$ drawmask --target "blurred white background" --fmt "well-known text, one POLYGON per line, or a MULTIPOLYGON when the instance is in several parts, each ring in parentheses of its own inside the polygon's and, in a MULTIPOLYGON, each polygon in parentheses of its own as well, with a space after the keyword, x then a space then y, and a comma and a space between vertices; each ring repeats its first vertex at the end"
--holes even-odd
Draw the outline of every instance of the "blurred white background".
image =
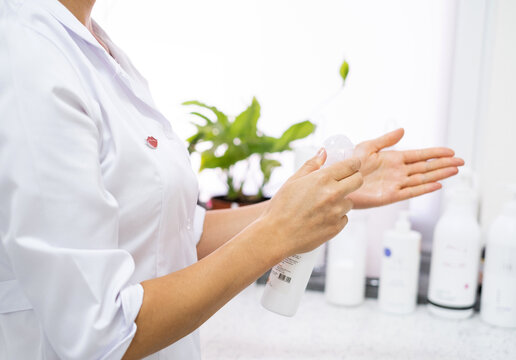
POLYGON ((180 106, 181 101, 197 99, 235 114, 244 109, 255 94, 262 105, 261 128, 277 136, 292 123, 309 118, 319 120, 320 112, 314 113, 319 104, 336 92, 340 88, 339 65, 345 57, 350 64, 351 71, 344 91, 322 109, 327 123, 323 137, 338 132, 345 133, 355 142, 379 135, 394 123, 408 130, 402 147, 427 146, 443 143, 451 54, 451 39, 455 2, 447 0, 349 1, 303 1, 203 0, 181 1, 98 0, 95 18, 131 57, 136 65, 150 82, 156 102, 171 121, 177 133, 184 138, 193 133, 187 114, 188 109, 180 106))
MULTIPOLYGON (((292 123, 309 118, 321 124, 317 136, 299 142, 317 145, 324 138, 335 133, 345 133, 354 143, 377 136, 396 126, 403 126, 407 132, 398 149, 451 144, 474 168, 480 168, 482 161, 478 150, 480 146, 491 148, 491 144, 480 145, 480 135, 489 114, 488 85, 493 87, 490 69, 493 63, 507 55, 502 51, 493 58, 495 31, 495 11, 512 6, 511 1, 467 0, 320 0, 192 0, 188 1, 140 0, 97 0, 94 17, 129 55, 149 82, 157 103, 181 138, 185 139, 195 131, 189 123, 188 109, 180 105, 183 101, 195 99, 216 106, 230 114, 238 114, 256 95, 262 106, 262 117, 258 126, 266 133, 278 135, 292 123), (350 73, 344 90, 321 108, 317 106, 338 91, 341 81, 337 71, 344 57, 350 63, 350 73)), ((440 192, 411 201, 410 206, 415 227, 423 232, 425 247, 429 248, 434 224, 439 214, 440 192)), ((205 171, 199 176, 202 200, 226 191, 215 172, 205 171)), ((276 171, 268 191, 272 194, 293 171, 292 154, 282 154, 284 167, 276 171)), ((499 144, 495 132, 492 141, 503 151, 505 143, 499 144)), ((494 213, 503 196, 498 193, 498 203, 490 205, 494 213)), ((199 160, 193 156, 193 166, 197 169, 199 160)), ((479 176, 486 183, 485 171, 479 176)), ((484 195, 492 191, 483 186, 484 195)), ((247 190, 254 191, 252 182, 247 190)), ((514 172, 508 176, 516 179, 514 172)))

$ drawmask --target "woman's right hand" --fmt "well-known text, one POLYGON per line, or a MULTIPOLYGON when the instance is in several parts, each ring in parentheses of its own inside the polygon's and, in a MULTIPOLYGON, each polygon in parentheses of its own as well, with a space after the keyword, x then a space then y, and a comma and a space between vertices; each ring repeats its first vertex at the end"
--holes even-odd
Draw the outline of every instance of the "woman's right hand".
POLYGON ((143 303, 136 319, 137 331, 126 354, 126 358, 141 358, 159 350, 177 341, 198 327, 239 292, 253 282, 270 268, 288 256, 312 250, 338 233, 347 223, 346 213, 352 208, 353 203, 345 197, 362 185, 362 175, 357 171, 361 166, 359 159, 349 159, 320 169, 326 158, 326 151, 321 151, 318 155, 306 162, 302 168, 287 181, 265 208, 261 216, 211 253, 192 265, 164 276, 142 282, 144 290, 143 303))
POLYGON ((306 162, 280 189, 273 198, 259 220, 264 222, 274 236, 262 239, 275 253, 283 258, 295 254, 310 251, 332 238, 342 230, 347 222, 346 214, 354 205, 347 195, 356 190, 363 184, 362 176, 359 171, 361 164, 359 158, 350 158, 321 169, 326 159, 326 151, 322 148, 314 157, 306 162))

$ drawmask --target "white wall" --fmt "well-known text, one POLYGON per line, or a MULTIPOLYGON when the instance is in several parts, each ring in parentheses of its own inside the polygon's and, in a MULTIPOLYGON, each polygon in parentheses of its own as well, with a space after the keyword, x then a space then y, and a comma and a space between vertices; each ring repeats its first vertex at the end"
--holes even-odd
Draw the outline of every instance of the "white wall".
POLYGON ((184 138, 194 130, 189 126, 186 110, 179 105, 183 100, 198 99, 217 105, 231 113, 240 112, 255 94, 263 106, 262 129, 277 135, 290 124, 316 114, 312 111, 340 86, 338 70, 343 57, 347 58, 351 66, 348 82, 344 91, 322 110, 328 120, 326 133, 345 132, 356 142, 381 134, 391 120, 407 128, 407 136, 401 147, 427 146, 444 143, 444 116, 446 112, 451 40, 449 34, 453 27, 455 1, 441 0, 389 0, 352 1, 348 0, 200 0, 182 1, 98 0, 94 16, 126 51, 149 80, 157 102, 164 113, 169 116, 176 131, 184 138))
POLYGON ((509 193, 503 185, 507 183, 516 183, 516 0, 497 0, 492 8, 493 14, 489 36, 490 45, 487 54, 485 84, 486 91, 484 99, 485 105, 482 112, 479 132, 478 165, 482 201, 481 220, 485 230, 500 210, 504 202, 508 200, 509 193))
POLYGON ((516 183, 516 150, 515 146, 516 124, 516 0, 459 0, 458 16, 454 50, 454 62, 451 80, 450 107, 447 135, 447 143, 466 159, 467 165, 474 170, 481 197, 480 219, 484 234, 510 195, 505 184, 516 183))
POLYGON ((454 149, 465 161, 467 166, 476 171, 477 137, 480 126, 480 113, 482 109, 482 100, 485 96, 483 76, 485 72, 487 58, 486 54, 489 44, 487 40, 488 30, 492 21, 488 16, 492 4, 491 0, 459 0, 457 5, 456 24, 454 37, 452 73, 450 75, 449 113, 447 121, 447 144, 454 149))

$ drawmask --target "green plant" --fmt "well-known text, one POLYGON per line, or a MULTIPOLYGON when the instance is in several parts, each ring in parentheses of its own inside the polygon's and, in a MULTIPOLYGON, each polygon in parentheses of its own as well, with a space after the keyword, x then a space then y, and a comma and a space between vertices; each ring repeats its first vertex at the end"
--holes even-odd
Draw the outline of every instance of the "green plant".
MULTIPOLYGON (((226 198, 230 200, 242 200, 248 198, 243 193, 245 180, 238 182, 234 175, 234 165, 241 161, 250 161, 251 156, 256 154, 259 158, 263 179, 256 196, 250 196, 259 200, 263 197, 263 188, 269 181, 274 169, 282 164, 278 160, 272 158, 270 154, 291 150, 290 143, 295 140, 303 138, 309 135, 314 131, 316 126, 311 122, 307 120, 292 125, 278 138, 266 135, 258 129, 257 124, 260 117, 260 105, 254 97, 251 105, 245 110, 233 119, 215 107, 204 104, 198 101, 187 101, 182 104, 196 106, 209 112, 209 116, 197 111, 190 112, 195 115, 198 122, 191 122, 197 127, 197 133, 188 139, 189 144, 188 149, 190 153, 197 151, 201 153, 201 162, 200 171, 209 168, 219 168, 225 174, 228 191, 226 198), (198 145, 205 146, 204 150, 197 149, 198 145)), ((339 70, 339 74, 342 80, 342 85, 334 96, 330 97, 318 107, 323 106, 341 92, 349 72, 349 64, 344 60, 339 70)))
POLYGON ((196 116, 196 122, 192 121, 198 131, 188 139, 189 144, 188 149, 190 153, 197 151, 197 147, 202 144, 204 149, 200 151, 201 159, 200 171, 210 168, 218 168, 222 170, 225 176, 228 190, 226 198, 230 200, 241 200, 248 198, 242 193, 246 177, 239 183, 235 177, 234 166, 241 161, 247 161, 249 170, 249 162, 252 155, 256 154, 259 158, 261 171, 264 176, 257 195, 250 197, 258 199, 263 198, 263 188, 270 180, 273 170, 282 164, 277 160, 272 158, 270 154, 279 153, 291 149, 290 145, 292 141, 306 137, 314 131, 315 125, 307 120, 292 125, 278 138, 266 135, 257 128, 258 121, 260 117, 260 105, 254 97, 252 103, 241 113, 233 119, 215 107, 207 105, 197 101, 186 101, 183 105, 195 106, 208 111, 209 116, 197 111, 190 112, 196 116))

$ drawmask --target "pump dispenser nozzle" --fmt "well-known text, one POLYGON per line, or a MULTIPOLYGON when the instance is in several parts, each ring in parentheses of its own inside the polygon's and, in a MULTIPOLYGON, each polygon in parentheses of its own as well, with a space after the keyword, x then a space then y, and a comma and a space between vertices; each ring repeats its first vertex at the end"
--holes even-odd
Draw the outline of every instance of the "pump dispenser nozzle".
POLYGON ((406 210, 402 210, 404 211, 400 211, 398 218, 398 219, 395 226, 396 230, 406 232, 411 230, 411 224, 409 218, 410 213, 406 210))
POLYGON ((445 194, 446 204, 447 209, 451 205, 461 207, 469 212, 472 211, 477 217, 478 209, 478 193, 474 181, 475 177, 473 172, 468 168, 461 168, 457 176, 456 181, 445 194))
POLYGON ((329 166, 337 162, 342 161, 352 156, 354 148, 353 144, 347 136, 340 134, 334 135, 328 138, 324 141, 323 145, 326 150, 327 154, 327 158, 324 166, 329 166))
POLYGON ((461 185, 469 186, 473 186, 473 173, 471 169, 467 167, 464 167, 460 169, 460 170, 457 177, 460 182, 461 185))
POLYGON ((510 183, 512 184, 507 184, 506 187, 510 195, 510 196, 509 200, 505 206, 504 211, 504 212, 512 214, 516 214, 516 183, 510 183))
POLYGON ((510 193, 511 195, 511 199, 512 201, 516 201, 516 183, 509 183, 511 184, 507 184, 506 187, 510 193))

